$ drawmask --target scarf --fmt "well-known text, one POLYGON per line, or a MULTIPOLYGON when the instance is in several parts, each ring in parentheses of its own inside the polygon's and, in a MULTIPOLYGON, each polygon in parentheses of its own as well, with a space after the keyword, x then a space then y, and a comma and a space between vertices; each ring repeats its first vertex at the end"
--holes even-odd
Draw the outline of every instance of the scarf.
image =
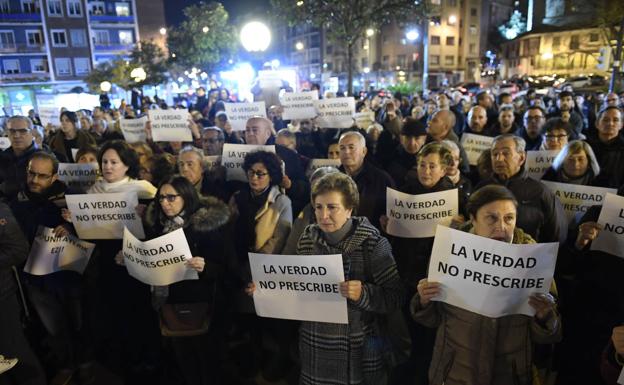
POLYGON ((126 177, 119 181, 110 183, 102 179, 97 180, 93 186, 86 192, 90 194, 95 193, 109 193, 132 192, 136 192, 139 199, 151 199, 155 196, 157 189, 149 182, 142 180, 131 179, 130 177, 126 177))

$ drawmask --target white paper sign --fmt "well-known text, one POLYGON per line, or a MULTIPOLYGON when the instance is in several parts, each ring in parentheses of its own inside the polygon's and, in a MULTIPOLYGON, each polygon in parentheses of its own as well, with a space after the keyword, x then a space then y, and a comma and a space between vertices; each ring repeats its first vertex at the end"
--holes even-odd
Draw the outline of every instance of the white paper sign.
POLYGON ((10 147, 11 145, 10 139, 7 137, 0 137, 0 150, 3 151, 10 147))
POLYGON ((415 195, 406 194, 387 187, 386 198, 386 214, 388 218, 387 230, 388 234, 400 237, 411 238, 418 238, 433 237, 436 231, 437 225, 449 226, 453 217, 457 215, 458 211, 458 190, 456 189, 432 193, 415 195))
POLYGON ((186 266, 186 262, 193 257, 187 242, 183 229, 178 229, 160 237, 143 242, 138 239, 125 227, 123 239, 123 253, 125 265, 130 275, 143 283, 151 285, 164 286, 184 280, 198 280, 198 275, 196 271, 186 266))
POLYGON ((68 187, 76 189, 80 191, 87 191, 96 181, 99 174, 99 165, 96 163, 60 163, 58 170, 58 179, 65 183, 68 187))
POLYGON ((141 219, 135 211, 138 204, 137 192, 120 193, 88 194, 66 195, 67 206, 71 213, 72 222, 80 239, 122 239, 125 226, 139 238, 144 238, 144 231, 141 219))
POLYGON ((487 136, 469 133, 463 133, 460 142, 465 151, 467 155, 469 164, 472 166, 476 166, 479 158, 483 152, 483 151, 491 149, 492 143, 495 138, 487 136))
POLYGON ((154 142, 191 142, 193 139, 188 120, 190 116, 187 109, 169 109, 167 110, 149 110, 149 119, 151 123, 152 135, 154 142))
POLYGON ((316 122, 320 128, 350 128, 354 123, 353 117, 355 113, 355 100, 350 97, 342 97, 340 98, 335 98, 319 100, 315 101, 315 105, 317 112, 317 117, 316 122))
POLYGON ((618 378, 617 383, 623 385, 624 385, 624 367, 623 367, 621 372, 618 378))
POLYGON ((596 187, 581 185, 569 184, 542 180, 541 182, 545 185, 558 197, 569 220, 573 219, 578 212, 586 212, 588 208, 594 205, 601 205, 607 193, 615 194, 618 190, 610 188, 596 187))
POLYGON ((507 243, 448 228, 443 226, 438 226, 435 237, 428 273, 428 281, 441 283, 442 288, 441 293, 435 300, 444 302, 478 314, 494 318, 514 314, 534 315, 535 311, 528 303, 529 296, 535 293, 548 293, 553 277, 558 247, 558 243, 527 244, 523 245, 507 243))
POLYGON ((60 109, 56 107, 52 106, 53 107, 49 107, 39 106, 38 109, 38 114, 41 121, 43 127, 46 127, 49 123, 53 126, 60 126, 60 109))
POLYGON ((280 72, 271 70, 259 70, 258 73, 258 81, 260 88, 266 89, 267 88, 278 88, 278 89, 282 87, 283 83, 280 72))
POLYGON ((147 115, 137 119, 130 119, 120 118, 120 127, 125 139, 127 143, 146 142, 146 136, 145 125, 147 121, 147 115))
POLYGON ((558 154, 560 150, 545 150, 543 151, 527 151, 526 162, 525 167, 528 173, 528 176, 536 180, 540 180, 549 167, 551 167, 554 160, 558 154))
POLYGON ((264 101, 258 101, 260 102, 244 103, 225 103, 225 111, 229 121, 234 131, 245 131, 247 120, 253 117, 266 117, 266 109, 264 101))
POLYGON ((207 169, 212 169, 219 165, 221 165, 222 160, 222 156, 218 155, 213 155, 215 156, 206 156, 204 157, 206 170, 207 169))
POLYGON ((274 318, 348 324, 346 299, 339 294, 339 283, 344 281, 344 274, 342 258, 341 254, 333 255, 273 255, 249 253, 251 272, 256 288, 253 296, 256 312, 260 316, 274 318))
POLYGON ((311 159, 307 169, 306 174, 308 177, 317 169, 321 167, 330 167, 339 168, 341 164, 339 159, 323 159, 320 158, 316 159, 311 159))
POLYGON ((592 243, 590 249, 602 251, 620 257, 624 258, 624 197, 609 193, 607 193, 598 220, 598 224, 602 225, 603 229, 599 231, 597 238, 592 243))
POLYGON ((358 128, 365 129, 365 130, 371 125, 375 122, 375 113, 372 111, 368 111, 364 112, 356 113, 354 116, 355 121, 358 128))
POLYGON ((54 229, 40 226, 33 241, 27 262, 24 267, 25 272, 35 275, 45 275, 64 270, 70 270, 83 274, 96 244, 83 241, 70 234, 63 237, 58 237, 53 233, 54 229))
POLYGON ((245 172, 242 167, 244 162, 244 158, 248 153, 256 151, 265 151, 275 153, 275 145, 256 145, 234 144, 225 143, 223 148, 222 163, 221 163, 226 169, 226 181, 234 180, 247 182, 247 177, 245 172))
POLYGON ((318 100, 318 91, 311 91, 296 93, 284 93, 279 100, 283 108, 282 118, 285 120, 298 119, 307 119, 316 117, 316 110, 314 105, 314 101, 318 100))

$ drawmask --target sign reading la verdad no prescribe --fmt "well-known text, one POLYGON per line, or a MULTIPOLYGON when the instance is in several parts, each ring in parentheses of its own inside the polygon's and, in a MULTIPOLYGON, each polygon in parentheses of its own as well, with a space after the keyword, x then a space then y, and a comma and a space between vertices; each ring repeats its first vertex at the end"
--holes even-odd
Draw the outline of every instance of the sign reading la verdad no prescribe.
POLYGON ((257 287, 254 293, 254 302, 257 315, 265 317, 346 324, 348 322, 346 298, 342 297, 339 292, 339 283, 344 281, 344 275, 342 259, 342 255, 274 255, 249 253, 249 257, 253 281, 257 287))
POLYGON ((553 277, 558 247, 558 243, 529 244, 511 244, 444 227, 438 225, 435 237, 428 273, 428 281, 441 283, 442 288, 441 293, 435 300, 444 302, 478 314, 494 318, 514 314, 534 315, 535 311, 528 303, 529 297, 535 293, 548 293, 553 277))
POLYGON ((592 243, 590 249, 603 251, 616 256, 624 258, 624 198, 615 194, 607 193, 597 222, 602 226, 602 230, 600 230, 597 237, 592 243))

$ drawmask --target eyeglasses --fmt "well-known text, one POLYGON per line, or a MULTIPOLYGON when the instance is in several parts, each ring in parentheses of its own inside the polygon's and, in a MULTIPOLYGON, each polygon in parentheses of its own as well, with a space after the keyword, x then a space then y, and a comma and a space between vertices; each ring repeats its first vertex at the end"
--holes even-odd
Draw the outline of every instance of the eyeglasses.
POLYGON ((176 198, 180 196, 180 194, 166 194, 164 195, 159 195, 158 197, 158 201, 161 202, 164 200, 165 200, 170 203, 174 202, 176 199, 176 198))
POLYGON ((544 119, 544 117, 542 116, 527 116, 525 119, 528 121, 538 121, 544 119))
POLYGON ((248 170, 247 173, 248 178, 251 178, 255 176, 256 178, 260 179, 268 175, 268 173, 266 172, 252 170, 248 170))
POLYGON ((560 141, 564 138, 567 138, 568 136, 569 135, 562 134, 560 135, 546 135, 546 140, 555 141, 560 141))
POLYGON ((29 170, 27 172, 27 176, 31 179, 37 179, 35 178, 47 180, 52 177, 52 175, 46 174, 37 173, 29 170))
POLYGON ((8 133, 13 136, 21 136, 26 135, 31 131, 28 129, 8 129, 8 133))

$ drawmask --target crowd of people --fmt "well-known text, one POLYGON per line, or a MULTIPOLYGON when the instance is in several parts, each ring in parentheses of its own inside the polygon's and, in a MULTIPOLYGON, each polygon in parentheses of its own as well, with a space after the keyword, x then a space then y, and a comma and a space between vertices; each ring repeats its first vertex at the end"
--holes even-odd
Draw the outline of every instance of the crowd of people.
POLYGON ((250 117, 244 131, 234 131, 225 111, 228 91, 198 88, 188 122, 193 142, 153 142, 150 121, 145 126, 146 142, 126 142, 119 121, 145 116, 149 109, 168 107, 145 99, 139 111, 128 105, 75 112, 62 109, 59 122, 43 127, 36 113, 8 118, 3 129, 11 144, 0 156, 0 355, 19 361, 0 360, 11 368, 0 375, 0 384, 94 384, 103 367, 129 384, 250 384, 262 376, 264 382, 310 384, 562 384, 615 384, 624 362, 624 259, 589 247, 603 229, 597 222, 601 207, 596 205, 569 221, 557 196, 539 180, 527 175, 527 151, 548 150, 559 152, 542 180, 578 185, 608 187, 624 195, 623 93, 581 93, 568 89, 543 95, 529 89, 521 96, 483 92, 472 97, 442 90, 426 96, 372 92, 356 100, 356 112, 370 112, 371 119, 346 129, 319 127, 316 119, 284 120, 281 106, 267 106, 267 117, 250 117), (451 226, 471 234, 512 244, 560 243, 551 293, 532 295, 528 300, 536 316, 514 315, 492 318, 434 300, 443 287, 427 278, 434 238, 404 238, 387 234, 386 194, 388 187, 413 196, 458 189, 459 210, 451 226), (122 239, 94 240, 95 250, 83 274, 68 270, 37 276, 22 271, 40 226, 52 228, 58 237, 76 233, 65 195, 121 193, 136 193, 147 240, 182 229, 193 257, 186 261, 187 268, 198 272, 199 279, 152 287, 130 276, 124 264, 122 239), (301 255, 342 254, 345 280, 339 284, 340 294, 347 299, 348 325, 257 317, 252 299, 256 290, 248 258, 249 253, 301 255), (242 166, 247 182, 228 180, 224 166, 208 160, 221 155, 225 144, 275 145, 275 152, 249 151, 242 166), (69 187, 59 179, 59 163, 98 163, 100 175, 87 190, 69 187), (467 133, 493 137, 492 146, 481 153, 476 165, 471 165, 460 138, 467 133), (191 332, 179 333, 174 312, 181 310, 202 316, 191 332), (403 355, 391 354, 381 337, 389 332, 395 341, 403 336, 403 355), (340 166, 310 169, 312 159, 337 159, 340 166))

